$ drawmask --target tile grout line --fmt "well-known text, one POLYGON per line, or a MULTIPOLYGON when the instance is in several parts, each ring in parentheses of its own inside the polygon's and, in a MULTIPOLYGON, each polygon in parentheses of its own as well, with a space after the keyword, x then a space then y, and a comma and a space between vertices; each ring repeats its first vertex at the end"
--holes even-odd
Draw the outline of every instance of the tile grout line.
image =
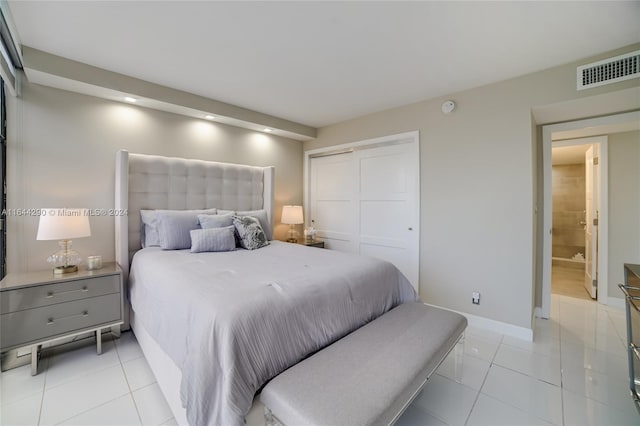
MULTIPOLYGON (((531 376, 520 371, 494 363, 500 345, 504 344, 506 346, 515 347, 503 342, 505 335, 502 339, 495 354, 481 386, 473 406, 472 411, 481 393, 486 396, 518 410, 544 422, 547 423, 553 424, 552 420, 549 420, 541 417, 536 413, 531 412, 527 409, 516 406, 493 395, 485 394, 482 390, 484 387, 492 366, 495 366, 515 373, 548 385, 560 388, 560 393, 562 394, 562 387, 533 376, 531 376)), ((530 351, 527 350, 527 352, 552 358, 549 356, 530 351)), ((465 423, 467 424, 471 415, 471 411, 465 423)), ((516 348, 524 351, 524 349, 516 347, 516 348)), ((559 426, 563 425, 555 425, 559 426)))
POLYGON ((59 425, 67 421, 93 410, 108 404, 128 394, 124 394, 120 395, 113 399, 102 403, 96 406, 90 408, 86 410, 73 415, 73 416, 64 419, 56 423, 55 424, 55 425, 59 425))
POLYGON ((475 408, 480 395, 485 384, 492 367, 494 364, 495 359, 504 339, 504 335, 501 335, 496 349, 494 353, 490 362, 489 367, 481 385, 477 393, 468 415, 463 425, 467 425, 470 419, 474 409, 475 408))
POLYGON ((565 412, 564 393, 564 376, 562 356, 563 351, 563 328, 561 324, 561 320, 560 318, 561 314, 560 309, 561 311, 561 303, 558 307, 558 312, 559 336, 560 344, 559 342, 560 348, 560 395, 562 418, 562 424, 563 426, 567 423, 566 418, 565 412))
MULTIPOLYGON (((479 393, 479 390, 474 389, 469 386, 443 375, 437 372, 439 368, 433 373, 439 376, 443 379, 454 383, 474 391, 475 392, 479 393)), ((451 426, 444 419, 435 413, 428 409, 423 407, 419 408, 429 415, 439 420, 446 425, 451 426)), ((466 355, 464 352, 464 345, 462 350, 461 357, 468 356, 474 359, 480 360, 486 362, 486 360, 470 355, 466 355)), ((466 334, 462 341, 463 346, 465 341, 467 336, 466 334)), ((473 404, 471 408, 473 408, 473 404)), ((478 336, 475 337, 479 338, 478 336)), ((486 380, 486 374, 485 377, 486 380)), ((476 396, 477 399, 477 393, 476 396)))
MULTIPOLYGON (((144 424, 141 417, 140 411, 137 404, 134 395, 133 397, 134 390, 132 390, 125 370, 124 369, 124 364, 117 349, 118 345, 114 344, 116 346, 116 350, 125 379, 125 380, 130 391, 130 394, 139 419, 141 425, 145 425, 144 424)), ((157 379, 152 383, 148 384, 137 389, 134 391, 139 391, 145 389, 154 385, 157 384, 157 379)), ((159 424, 161 425, 174 418, 173 412, 170 409, 171 416, 165 419, 159 424)), ((144 358, 146 363, 146 359, 143 354, 142 356, 125 361, 129 362, 144 358)), ((135 334, 132 333, 135 339, 135 334)), ((137 338, 136 341, 137 344, 137 338)))
MULTIPOLYGON (((75 414, 72 416, 64 419, 54 424, 58 425, 64 422, 86 413, 97 408, 101 407, 114 401, 126 395, 125 393, 103 403, 80 412, 75 414)), ((103 371, 109 368, 115 367, 117 365, 114 365, 104 368, 83 375, 80 377, 85 377, 91 374, 103 371)), ((118 355, 118 361, 121 363, 117 350, 116 346, 115 341, 111 340, 114 346, 114 350, 116 351, 116 355, 118 355)), ((65 384, 66 383, 62 383, 51 388, 51 389, 55 389, 55 388, 65 384)), ((122 372, 124 376, 126 382, 126 373, 122 372)), ((54 350, 52 358, 57 350, 54 350)), ((48 367, 47 370, 48 373, 48 367)), ((46 382, 46 376, 45 379, 46 382)), ((128 381, 127 384, 128 387, 128 381)), ((44 391, 43 394, 44 397, 44 391)), ((70 382, 65 382, 68 383, 70 382)), ((135 400, 134 403, 135 405, 135 400)))
MULTIPOLYGON (((75 378, 66 380, 59 383, 48 389, 51 390, 66 384, 77 379, 111 368, 115 367, 118 364, 112 364, 114 365, 109 365, 101 367, 86 373, 81 374, 75 378)), ((60 345, 52 350, 52 354, 48 358, 50 359, 54 357, 60 348, 64 347, 67 343, 60 345)), ((103 344, 103 352, 107 349, 104 347, 107 344, 103 344)), ((84 349, 82 348, 76 348, 74 350, 84 349)), ((86 347, 95 346, 96 345, 90 345, 86 347)), ((115 341, 114 346, 115 348, 115 341)), ((48 373, 48 367, 47 370, 48 373)), ((45 388, 46 391, 46 385, 45 388)), ((71 343, 73 342, 68 342, 71 343)), ((116 352, 117 354, 117 349, 116 352)))
POLYGON ((116 353, 119 361, 120 362, 120 366, 126 381, 128 389, 129 389, 129 393, 133 402, 136 412, 137 415, 141 425, 143 425, 144 424, 142 420, 139 408, 133 395, 133 391, 132 391, 130 383, 125 370, 124 369, 123 363, 119 353, 118 346, 115 341, 115 337, 114 339, 114 345, 116 349, 116 353))
POLYGON ((54 348, 51 355, 47 361, 47 364, 46 371, 43 372, 45 375, 43 383, 42 395, 41 398, 39 410, 37 424, 40 425, 42 416, 42 412, 44 403, 44 399, 46 390, 46 381, 48 376, 49 368, 51 363, 51 359, 55 355, 56 351, 56 349, 54 348))

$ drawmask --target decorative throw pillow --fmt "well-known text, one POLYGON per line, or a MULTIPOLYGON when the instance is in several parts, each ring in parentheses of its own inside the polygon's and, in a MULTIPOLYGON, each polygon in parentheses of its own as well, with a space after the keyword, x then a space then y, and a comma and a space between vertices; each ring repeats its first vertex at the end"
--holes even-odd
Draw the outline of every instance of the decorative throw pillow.
POLYGON ((212 209, 208 211, 204 210, 190 210, 180 211, 160 210, 156 211, 156 217, 158 224, 158 231, 160 247, 166 250, 191 248, 191 242, 190 231, 194 229, 199 229, 198 214, 203 214, 209 212, 214 215, 216 210, 212 209))
POLYGON ((257 249, 269 245, 269 242, 260 222, 257 218, 250 216, 233 216, 233 223, 237 233, 241 247, 250 250, 257 249))
POLYGON ((215 228, 219 228, 224 227, 233 226, 233 214, 220 214, 216 215, 198 215, 198 221, 202 229, 215 228))
POLYGON ((235 229, 233 225, 229 226, 213 228, 190 230, 191 242, 191 253, 208 252, 215 252, 232 251, 236 249, 236 246, 234 234, 235 229))
POLYGON ((237 211, 235 214, 239 216, 250 216, 254 217, 258 219, 266 235, 268 240, 273 240, 272 233, 271 223, 269 222, 266 210, 262 209, 263 210, 241 211, 237 211))

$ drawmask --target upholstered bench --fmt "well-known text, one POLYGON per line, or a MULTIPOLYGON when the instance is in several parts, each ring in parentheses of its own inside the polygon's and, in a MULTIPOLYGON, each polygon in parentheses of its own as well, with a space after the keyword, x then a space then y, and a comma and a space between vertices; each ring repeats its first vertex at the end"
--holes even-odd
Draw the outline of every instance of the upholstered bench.
POLYGON ((317 425, 330 426, 390 425, 394 423, 423 387, 428 379, 456 344, 466 328, 467 320, 460 314, 419 303, 406 303, 395 308, 371 322, 283 372, 268 383, 260 395, 265 407, 266 424, 280 424, 288 426, 317 425))

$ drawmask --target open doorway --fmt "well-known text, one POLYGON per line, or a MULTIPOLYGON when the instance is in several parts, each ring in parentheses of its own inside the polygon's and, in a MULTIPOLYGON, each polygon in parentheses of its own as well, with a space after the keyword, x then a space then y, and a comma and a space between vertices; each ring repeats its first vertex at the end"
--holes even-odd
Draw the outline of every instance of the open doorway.
POLYGON ((551 313, 553 208, 552 193, 552 148, 567 141, 607 134, 606 148, 602 148, 599 162, 605 182, 601 187, 600 196, 602 200, 598 219, 597 234, 598 255, 594 261, 597 266, 597 299, 599 303, 623 307, 625 302, 618 294, 616 284, 622 280, 622 264, 637 257, 640 247, 637 243, 640 230, 637 220, 638 214, 637 202, 639 198, 637 172, 637 144, 640 140, 640 110, 599 117, 542 126, 542 205, 543 213, 539 234, 542 243, 541 262, 542 275, 541 306, 537 316, 548 319, 551 313), (609 228, 613 231, 609 240, 609 228), (610 155, 612 145, 614 155, 610 155), (613 209, 610 216, 609 206, 613 209))
POLYGON ((608 199, 601 194, 607 183, 606 168, 602 167, 602 157, 606 156, 607 136, 600 137, 552 141, 552 234, 551 293, 580 299, 593 300, 597 298, 598 266, 598 251, 600 246, 607 246, 598 241, 606 236, 599 232, 599 221, 603 212, 608 210, 601 205, 608 199))

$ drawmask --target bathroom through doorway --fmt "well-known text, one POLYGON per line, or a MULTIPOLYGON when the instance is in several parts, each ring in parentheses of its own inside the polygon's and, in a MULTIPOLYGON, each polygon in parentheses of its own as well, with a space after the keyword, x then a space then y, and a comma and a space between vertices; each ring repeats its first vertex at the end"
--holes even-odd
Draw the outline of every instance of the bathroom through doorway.
POLYGON ((599 237, 599 222, 607 219, 602 217, 603 212, 602 203, 606 202, 606 197, 602 196, 607 176, 603 176, 602 159, 606 152, 607 136, 557 141, 552 142, 552 195, 553 199, 552 224, 552 262, 551 293, 582 299, 597 300, 597 294, 599 237))

